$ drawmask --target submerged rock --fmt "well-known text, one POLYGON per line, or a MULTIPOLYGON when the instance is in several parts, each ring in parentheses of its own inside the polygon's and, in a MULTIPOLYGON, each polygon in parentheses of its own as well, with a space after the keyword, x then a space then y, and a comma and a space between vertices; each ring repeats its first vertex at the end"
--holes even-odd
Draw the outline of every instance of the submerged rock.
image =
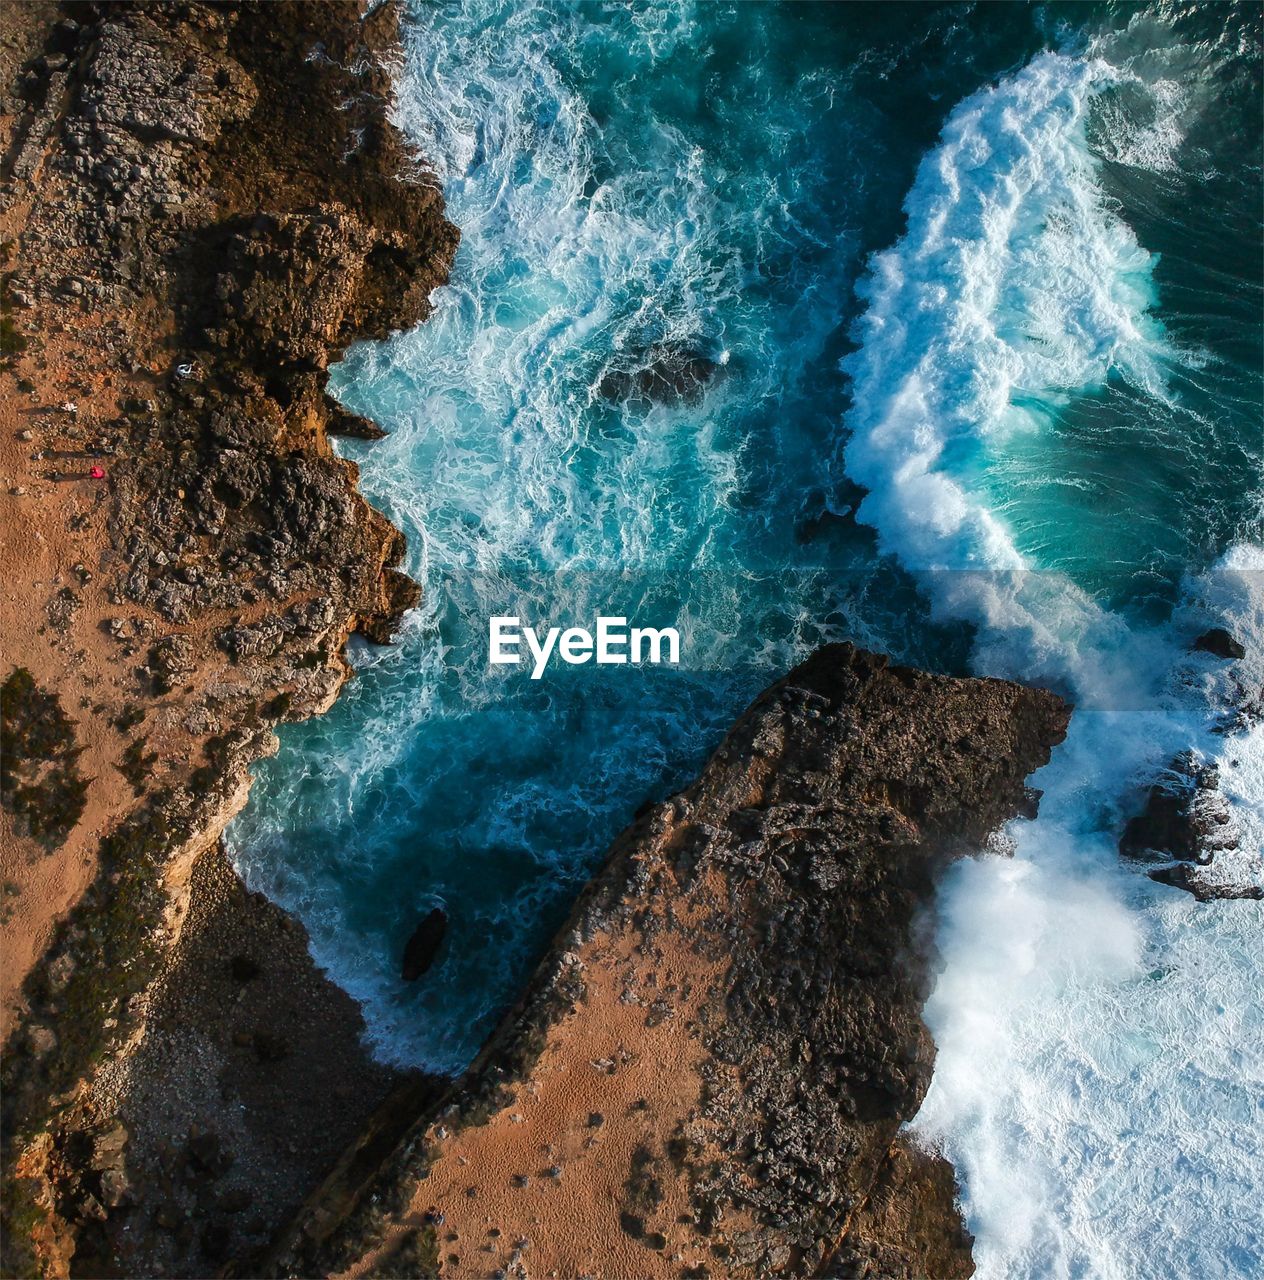
POLYGON ((410 937, 404 949, 401 975, 403 980, 408 982, 415 981, 430 969, 446 934, 447 920, 445 913, 438 907, 430 911, 410 937))
POLYGON ((643 401, 660 405, 697 404, 720 366, 708 357, 686 349, 658 346, 646 353, 645 363, 633 370, 612 370, 603 377, 598 389, 602 398, 614 402, 628 402, 643 401))

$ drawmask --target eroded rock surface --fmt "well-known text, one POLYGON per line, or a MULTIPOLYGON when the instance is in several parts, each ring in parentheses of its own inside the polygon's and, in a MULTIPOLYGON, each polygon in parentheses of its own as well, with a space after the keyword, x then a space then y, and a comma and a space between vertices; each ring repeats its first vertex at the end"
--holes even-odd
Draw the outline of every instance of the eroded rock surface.
POLYGON ((1195 651, 1208 653, 1225 660, 1239 660, 1245 658, 1246 652, 1244 645, 1223 627, 1215 627, 1200 635, 1195 641, 1193 647, 1195 651))
POLYGON ((1219 772, 1216 764, 1203 764, 1189 754, 1174 760, 1161 780, 1150 788, 1144 809, 1128 821, 1119 843, 1120 853, 1129 858, 1157 860, 1173 859, 1209 865, 1217 852, 1238 847, 1238 836, 1230 805, 1219 789, 1219 772))
POLYGON ((1217 854, 1230 854, 1241 846, 1241 833, 1231 805, 1221 791, 1219 767, 1214 763, 1205 763, 1189 752, 1174 758, 1160 779, 1149 788, 1144 808, 1128 820, 1118 845, 1121 855, 1139 863, 1176 862, 1149 870, 1150 879, 1187 892, 1204 903, 1220 899, 1260 898, 1264 893, 1257 885, 1243 883, 1220 874, 1222 864, 1216 864, 1217 854))

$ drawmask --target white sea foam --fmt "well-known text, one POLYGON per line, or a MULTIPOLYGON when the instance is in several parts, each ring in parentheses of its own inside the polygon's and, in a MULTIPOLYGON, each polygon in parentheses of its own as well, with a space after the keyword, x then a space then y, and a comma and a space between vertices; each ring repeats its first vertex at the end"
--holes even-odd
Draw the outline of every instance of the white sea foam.
POLYGON ((1258 550, 1235 548, 1192 588, 1178 635, 1186 642, 1213 621, 1224 621, 1250 644, 1246 671, 1174 648, 1174 662, 1152 703, 1121 712, 1081 702, 1066 744, 1035 781, 1047 790, 1037 822, 1013 826, 1016 854, 1012 863, 982 861, 961 866, 945 885, 940 942, 946 965, 926 1012, 940 1050, 936 1076, 914 1130, 945 1149, 957 1165, 983 1276, 1233 1276, 1249 1274, 1264 1242, 1255 1213, 1264 1172, 1260 1117, 1264 1072, 1258 992, 1264 972, 1257 940, 1264 916, 1260 903, 1241 901, 1204 906, 1120 867, 1115 842, 1123 817, 1140 805, 1140 782, 1182 748, 1216 760, 1239 827, 1239 851, 1216 856, 1215 874, 1229 882, 1259 884, 1264 836, 1264 731, 1259 723, 1222 736, 1207 731, 1241 696, 1237 678, 1257 683, 1264 654, 1264 577, 1258 550))
MULTIPOLYGON (((871 491, 859 510, 888 550, 921 571, 936 612, 976 623, 979 671, 1053 683, 1077 702, 1068 740, 1034 781, 1046 791, 1037 821, 1012 824, 1015 858, 961 864, 944 885, 939 941, 945 963, 926 1014, 940 1050, 935 1078, 913 1130, 955 1162, 983 1277, 1244 1275, 1264 1257, 1258 1206, 1264 1181, 1264 1047, 1259 1009, 1261 903, 1239 901, 1207 907, 1121 867, 1115 841, 1152 773, 1186 748, 1219 761, 1242 828, 1242 846, 1221 874, 1259 883, 1264 792, 1259 728, 1214 733, 1229 705, 1259 686, 1264 647, 1260 552, 1239 547, 1187 587, 1187 603, 1166 628, 1128 622, 1062 570, 1023 548, 1024 492, 1005 489, 1009 459, 1066 403, 1120 381, 1161 408, 1168 401, 1167 370, 1182 359, 1153 317, 1152 259, 1102 194, 1086 128, 1097 97, 1128 79, 1105 61, 1049 53, 957 107, 909 193, 907 236, 873 261, 851 372, 856 382, 845 465, 871 491), (1251 647, 1247 662, 1233 668, 1187 650, 1194 635, 1221 618, 1251 647)), ((1153 140, 1178 131, 1162 114, 1172 95, 1154 95, 1149 141, 1133 136, 1129 162, 1144 163, 1153 140)))
POLYGON ((1018 569, 1029 567, 1005 527, 970 484, 1014 432, 1039 430, 1039 412, 1069 393, 1102 386, 1114 371, 1154 396, 1163 396, 1167 342, 1149 311, 1154 298, 1150 256, 1102 199, 1085 139, 1089 105, 1097 91, 1117 78, 1110 65, 1048 53, 999 86, 977 94, 951 114, 940 145, 923 160, 907 203, 908 233, 896 248, 876 256, 862 294, 868 306, 856 330, 861 348, 847 363, 856 385, 856 406, 848 419, 847 470, 870 490, 860 514, 878 529, 884 546, 920 568, 1018 569))

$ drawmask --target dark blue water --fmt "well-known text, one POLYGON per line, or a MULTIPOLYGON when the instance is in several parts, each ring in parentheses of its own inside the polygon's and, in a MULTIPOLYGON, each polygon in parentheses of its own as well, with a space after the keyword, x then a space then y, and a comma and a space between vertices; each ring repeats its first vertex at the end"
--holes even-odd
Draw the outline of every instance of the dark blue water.
POLYGON ((1259 738, 1211 739, 1206 727, 1231 693, 1221 674, 1184 657, 1192 629, 1227 618, 1260 653, 1261 335, 1259 12, 1248 8, 678 5, 538 7, 482 2, 409 14, 397 117, 435 166, 463 240, 452 279, 421 330, 355 349, 335 373, 335 393, 392 432, 381 444, 351 447, 370 498, 404 528, 426 597, 394 650, 356 650, 359 675, 327 717, 287 729, 231 839, 245 875, 305 918, 317 957, 362 1002, 383 1055, 453 1069, 467 1060, 515 992, 609 841, 640 805, 683 783, 752 694, 821 641, 847 637, 940 670, 975 670, 1055 683, 1080 704, 1072 736, 1042 781, 1049 797, 1011 862, 971 865, 948 887, 942 943, 949 964, 930 1011, 942 1061, 920 1128, 958 1163, 982 1269, 990 1275, 1120 1275, 1190 1257, 1191 1189, 1217 1184, 1192 1275, 1227 1274, 1262 1247, 1241 1209, 1261 1180, 1259 1039, 1249 1051, 1260 908, 1243 902, 1196 918, 1193 902, 1118 872, 1112 839, 1147 770, 1185 746, 1220 756, 1247 835, 1224 875, 1257 877, 1264 788, 1259 738), (552 667, 541 681, 487 663, 487 617, 515 613, 536 625, 591 625, 599 613, 682 630, 681 667, 552 667), (436 902, 452 920, 441 963, 418 985, 397 979, 403 941, 436 902), (644 372, 690 364, 701 384, 666 403, 627 394, 644 372), (1157 1188, 1150 1167, 1176 1150, 1190 1169, 1157 1188), (1158 955, 1177 977, 1163 987, 1142 981, 1158 955), (1122 1132, 1147 1173, 1119 1169, 1122 1132), (1066 1123, 1049 1121, 1048 1098, 1068 1099, 1066 1123), (1215 1013, 1194 996, 1222 985, 1215 1013))

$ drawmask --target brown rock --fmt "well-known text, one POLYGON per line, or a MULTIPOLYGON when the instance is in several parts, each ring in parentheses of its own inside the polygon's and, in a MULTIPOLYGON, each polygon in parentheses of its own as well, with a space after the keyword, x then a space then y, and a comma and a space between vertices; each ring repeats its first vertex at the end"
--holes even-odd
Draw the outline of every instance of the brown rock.
POLYGON ((386 437, 387 433, 384 429, 367 417, 349 412, 335 404, 331 406, 326 429, 328 434, 369 441, 376 441, 386 437))
MULTIPOLYGON (((691 787, 641 816, 619 839, 529 986, 440 1115, 422 1114, 376 1182, 379 1196, 402 1206, 386 1225, 387 1243, 406 1234, 411 1215, 430 1207, 445 1213, 462 1267, 480 1264, 467 1246, 488 1216, 512 1235, 533 1235, 532 1264, 542 1272, 674 1276, 705 1265, 731 1276, 816 1274, 845 1251, 885 1258, 894 1276, 970 1274, 969 1242, 953 1207, 951 1169, 891 1153, 901 1125, 917 1111, 929 1079, 935 1050, 920 1016, 929 981, 924 937, 917 927, 940 871, 954 856, 979 849, 995 826, 1032 806, 1025 780, 1064 735, 1069 710, 1053 695, 997 681, 930 677, 844 645, 823 649, 758 698, 691 787), (537 1233, 536 1223, 556 1223, 558 1195, 584 1230, 537 1233), (550 1151, 566 1178, 529 1178, 522 1170, 550 1151), (663 1001, 675 1014, 647 1021, 645 1007, 663 1001)), ((270 1265, 305 1273, 354 1267, 358 1222, 354 1215, 318 1256, 303 1253, 315 1223, 329 1223, 318 1197, 289 1229, 270 1265)))

